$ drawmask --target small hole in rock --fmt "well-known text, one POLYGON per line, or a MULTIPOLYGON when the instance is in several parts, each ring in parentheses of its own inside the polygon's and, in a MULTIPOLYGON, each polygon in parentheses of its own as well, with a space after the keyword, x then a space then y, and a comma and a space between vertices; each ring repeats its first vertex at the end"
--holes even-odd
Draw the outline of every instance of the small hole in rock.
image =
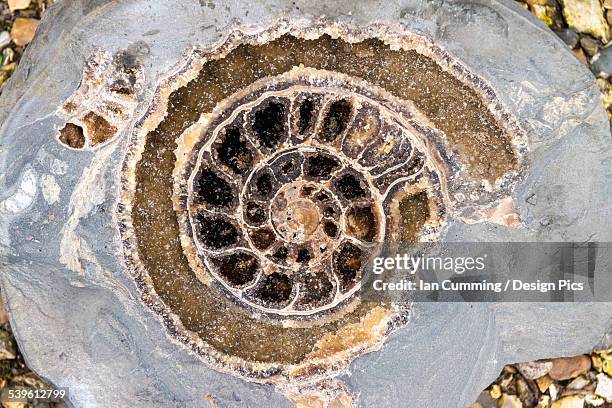
POLYGON ((331 217, 335 215, 336 213, 336 212, 333 207, 326 207, 323 212, 324 216, 327 217, 331 217))
POLYGON ((297 262, 302 263, 307 263, 311 260, 311 255, 309 250, 305 248, 301 248, 298 252, 296 259, 297 262))
POLYGON ((256 189, 258 193, 265 196, 271 193, 273 189, 273 184, 272 175, 265 173, 257 176, 255 183, 256 189))
POLYGON ((259 264, 258 260, 254 255, 247 253, 236 253, 221 257, 215 260, 215 265, 217 266, 219 274, 223 276, 229 283, 235 286, 242 286, 252 281, 255 277, 259 268, 259 264))
POLYGON ((313 119, 314 115, 315 104, 313 100, 309 99, 305 99, 300 105, 297 111, 297 123, 298 133, 303 136, 310 126, 313 119))
POLYGON ((60 131, 60 135, 59 140, 64 144, 72 148, 79 149, 83 148, 85 144, 85 139, 82 127, 71 123, 67 123, 60 131))
POLYGON ((257 290, 256 295, 259 299, 267 303, 281 303, 286 301, 290 298, 292 291, 292 283, 290 278, 286 275, 275 272, 267 276, 266 276, 261 287, 257 290))
POLYGON ((377 218, 373 209, 370 205, 363 207, 353 207, 348 210, 346 214, 348 232, 355 237, 365 241, 370 242, 375 238, 377 230, 377 218))
POLYGON ((302 197, 308 197, 314 192, 315 188, 316 187, 310 186, 303 186, 301 190, 301 193, 302 197))
POLYGON ((204 202, 216 207, 230 208, 234 199, 232 188, 228 182, 219 176, 213 171, 209 169, 203 169, 195 181, 194 185, 196 194, 203 199, 204 202))
POLYGON ((344 99, 333 102, 330 106, 324 119, 322 132, 320 139, 325 142, 333 142, 337 137, 340 134, 347 128, 351 115, 352 108, 351 103, 347 100, 344 99))
POLYGON ((323 154, 316 154, 307 158, 305 165, 305 174, 312 178, 317 178, 326 179, 330 178, 332 173, 340 167, 340 162, 336 159, 331 156, 323 154))
POLYGON ((302 280, 301 303, 306 304, 315 304, 327 299, 331 294, 333 290, 333 285, 325 274, 321 273, 314 274, 308 273, 302 280))
POLYGON ((270 247, 274 243, 275 239, 275 234, 271 229, 267 228, 262 228, 257 230, 256 230, 251 233, 251 239, 255 247, 260 250, 264 250, 270 247))
POLYGON ((349 242, 345 242, 337 253, 334 254, 334 269, 340 281, 342 288, 345 289, 349 287, 356 282, 357 273, 362 268, 362 250, 355 245, 349 242))
POLYGON ((332 238, 336 237, 338 230, 338 228, 336 224, 330 221, 326 221, 323 227, 325 234, 332 238))
POLYGON ((265 209, 259 204, 251 201, 246 204, 245 211, 245 217, 248 222, 254 224, 260 224, 266 221, 267 215, 265 209))
POLYGON ((196 216, 196 221, 198 228, 198 235, 204 245, 207 247, 215 250, 228 247, 237 243, 240 237, 240 234, 238 230, 232 223, 220 216, 209 216, 198 213, 196 216))
POLYGON ((277 258, 278 259, 283 260, 287 259, 288 254, 288 250, 286 247, 282 246, 281 246, 274 252, 273 257, 277 258))
POLYGON ((225 129, 225 133, 221 144, 217 147, 217 151, 220 161, 234 172, 238 174, 243 174, 250 168, 254 159, 253 153, 249 148, 245 140, 242 138, 239 127, 231 126, 225 129))
POLYGON ((286 108, 284 103, 276 101, 271 101, 267 106, 255 112, 252 127, 261 145, 268 148, 273 148, 280 144, 285 133, 285 122, 284 124, 286 108))
POLYGON ((341 195, 348 200, 353 200, 358 198, 362 198, 366 196, 366 191, 363 187, 361 181, 353 174, 346 174, 341 177, 335 182, 335 186, 341 195))

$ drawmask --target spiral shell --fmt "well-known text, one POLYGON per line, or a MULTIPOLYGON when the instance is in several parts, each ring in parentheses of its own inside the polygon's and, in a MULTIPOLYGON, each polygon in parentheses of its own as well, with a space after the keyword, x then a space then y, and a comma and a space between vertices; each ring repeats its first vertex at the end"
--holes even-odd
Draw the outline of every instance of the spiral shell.
POLYGON ((216 368, 261 381, 327 377, 346 366, 356 355, 379 347, 387 334, 407 321, 409 309, 381 301, 361 301, 359 294, 363 269, 377 243, 437 241, 451 219, 490 206, 511 189, 520 173, 526 146, 521 132, 488 85, 444 51, 421 37, 395 32, 390 26, 371 27, 367 32, 336 25, 320 25, 290 33, 281 24, 249 35, 237 30, 214 50, 194 51, 159 88, 152 106, 136 127, 123 167, 121 199, 118 210, 127 263, 147 305, 162 318, 171 335, 216 368))

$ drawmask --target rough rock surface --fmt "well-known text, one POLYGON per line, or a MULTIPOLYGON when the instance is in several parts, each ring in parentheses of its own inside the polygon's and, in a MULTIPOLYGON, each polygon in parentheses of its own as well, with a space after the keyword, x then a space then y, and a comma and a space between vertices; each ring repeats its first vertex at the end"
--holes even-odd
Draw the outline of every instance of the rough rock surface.
MULTIPOLYGON (((129 127, 116 139, 92 152, 76 152, 57 142, 56 131, 65 124, 56 111, 79 86, 86 56, 97 47, 112 53, 131 48, 144 64, 144 89, 150 90, 192 46, 209 47, 231 26, 255 26, 279 17, 312 19, 322 15, 357 25, 379 20, 402 24, 406 29, 426 35, 458 57, 492 84, 527 132, 532 149, 530 173, 513 197, 526 228, 518 230, 498 225, 453 225, 447 236, 451 240, 580 241, 611 241, 610 209, 612 144, 608 122, 590 71, 575 60, 563 43, 518 5, 490 0, 473 2, 405 1, 399 4, 365 1, 331 3, 327 1, 167 2, 125 1, 121 2, 75 0, 57 3, 45 16, 15 75, 4 89, 0 109, 0 215, 1 285, 15 335, 29 365, 47 381, 69 389, 71 406, 203 406, 209 394, 222 407, 263 406, 292 406, 273 386, 253 384, 213 370, 168 338, 162 326, 139 301, 139 293, 123 269, 113 213, 116 201, 117 178, 129 127), (75 267, 61 242, 68 236, 80 268, 75 267)), ((388 339, 381 350, 358 358, 343 379, 362 407, 426 406, 431 407, 468 406, 507 363, 578 354, 589 351, 600 339, 611 321, 610 305, 603 303, 546 304, 424 303, 413 306, 411 322, 388 339)), ((145 107, 151 93, 141 94, 137 113, 145 107)))

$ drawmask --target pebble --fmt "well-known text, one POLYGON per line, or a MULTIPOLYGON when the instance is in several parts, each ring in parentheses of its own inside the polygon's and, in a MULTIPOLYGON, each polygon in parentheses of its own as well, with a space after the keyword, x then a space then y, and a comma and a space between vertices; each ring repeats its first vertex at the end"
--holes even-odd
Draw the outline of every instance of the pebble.
POLYGON ((525 0, 526 3, 530 5, 546 5, 553 6, 555 5, 555 1, 553 0, 525 0))
POLYGON ((550 398, 548 395, 545 395, 541 396, 536 407, 537 408, 548 408, 550 404, 550 398))
POLYGON ((3 32, 0 32, 0 50, 4 49, 4 48, 10 44, 11 38, 9 32, 5 31, 1 31, 3 32))
POLYGON ((5 360, 11 360, 16 358, 16 351, 15 346, 12 340, 10 333, 4 330, 0 330, 0 361, 5 360))
POLYGON ((516 381, 517 394, 521 402, 527 407, 532 407, 536 405, 537 401, 537 395, 534 393, 538 391, 537 390, 535 385, 532 380, 529 385, 526 381, 530 381, 519 376, 516 381), (533 390, 530 385, 530 384, 533 385, 533 390))
POLYGON ((14 401, 3 401, 2 403, 2 407, 5 408, 26 408, 26 404, 24 402, 14 401))
POLYGON ((491 388, 490 393, 491 398, 495 399, 499 399, 501 396, 501 389, 499 385, 498 384, 494 384, 491 388))
POLYGON ((548 391, 550 396, 552 400, 556 400, 559 392, 559 390, 556 384, 554 383, 553 383, 549 386, 548 391))
POLYGON ((568 389, 575 390, 580 390, 589 385, 589 381, 583 376, 579 376, 574 379, 568 384, 566 388, 568 389))
POLYGON ((3 326, 8 323, 9 319, 8 314, 4 306, 4 304, 2 300, 2 298, 0 295, 0 326, 3 326))
POLYGON ((586 373, 591 367, 591 358, 585 355, 580 355, 575 357, 551 359, 553 366, 548 374, 553 380, 565 380, 573 378, 586 373))
POLYGON ((578 60, 583 64, 588 65, 588 62, 583 50, 580 48, 578 48, 573 51, 578 60))
POLYGON ((561 16, 557 7, 555 6, 534 4, 530 6, 532 13, 545 23, 552 28, 558 28, 562 27, 563 22, 561 16))
POLYGON ((22 10, 28 8, 31 2, 31 0, 8 0, 8 2, 9 10, 12 12, 16 10, 22 10))
POLYGON ((612 46, 607 46, 609 47, 604 48, 595 56, 591 62, 590 70, 597 76, 601 76, 606 77, 612 72, 612 46))
POLYGON ((24 46, 30 43, 33 38, 39 23, 39 20, 31 18, 24 18, 20 17, 15 19, 10 34, 12 38, 14 43, 18 46, 24 46))
POLYGON ((540 392, 545 392, 554 381, 550 376, 546 375, 544 376, 539 378, 535 380, 540 392))
POLYGON ((591 37, 587 36, 585 36, 580 39, 580 44, 582 48, 588 56, 592 57, 593 56, 599 51, 599 42, 591 37))
POLYGON ((602 6, 599 0, 562 0, 563 10, 563 14, 569 27, 580 33, 586 33, 590 34, 606 43, 609 37, 609 28, 605 19, 602 6))
POLYGON ((551 408, 584 408, 584 397, 582 396, 574 395, 566 397, 552 403, 551 408))
POLYGON ((556 35, 562 39, 569 47, 573 49, 578 43, 579 39, 578 34, 573 30, 569 28, 563 28, 554 31, 556 35))
POLYGON ((549 372, 553 365, 550 361, 535 361, 534 362, 520 363, 516 365, 518 370, 522 376, 528 379, 533 380, 541 377, 545 375, 549 372))
POLYGON ((612 379, 605 374, 601 373, 597 375, 597 386, 595 390, 595 394, 603 398, 608 402, 612 402, 612 379))
POLYGON ((516 396, 515 395, 503 394, 498 403, 498 407, 501 408, 521 408, 524 406, 523 405, 520 399, 516 396))

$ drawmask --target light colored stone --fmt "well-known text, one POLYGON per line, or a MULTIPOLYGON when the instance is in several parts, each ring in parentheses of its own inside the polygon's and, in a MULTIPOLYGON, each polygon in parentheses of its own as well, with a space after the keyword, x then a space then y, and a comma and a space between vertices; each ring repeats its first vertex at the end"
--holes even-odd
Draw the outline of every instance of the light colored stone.
POLYGON ((490 394, 491 398, 495 399, 499 399, 501 396, 501 389, 499 385, 498 384, 494 384, 491 388, 490 390, 490 394))
POLYGON ((39 20, 31 18, 20 18, 15 18, 11 31, 11 37, 14 43, 18 46, 23 46, 29 44, 32 40, 34 36, 39 23, 39 20))
POLYGON ((584 408, 584 396, 573 395, 566 397, 552 403, 551 408, 584 408))
POLYGON ((8 0, 8 4, 10 12, 11 11, 20 10, 28 8, 31 2, 31 0, 8 0))
POLYGON ((0 33, 0 50, 4 49, 6 46, 10 44, 11 39, 10 35, 8 31, 3 31, 1 32, 0 33))
POLYGON ((0 360, 11 360, 15 359, 17 351, 15 349, 15 345, 12 340, 11 335, 7 332, 3 330, 0 330, 0 360))
POLYGON ((536 408, 549 408, 550 404, 550 396, 546 395, 542 395, 539 400, 537 405, 536 408))
POLYGON ((528 379, 536 379, 541 377, 545 375, 549 372, 553 365, 553 363, 549 361, 536 361, 534 362, 520 363, 516 365, 518 369, 522 376, 528 379))
POLYGON ((541 20, 551 28, 559 28, 562 26, 562 22, 561 17, 558 10, 555 6, 534 4, 530 6, 532 12, 541 20))
POLYGON ((587 386, 590 382, 583 376, 579 376, 574 379, 567 385, 567 389, 576 390, 580 390, 587 386))
POLYGON ((515 395, 503 394, 498 403, 498 407, 501 408, 521 408, 524 406, 523 405, 520 399, 516 396, 515 395))
POLYGON ((8 314, 4 306, 4 304, 2 300, 2 298, 0 295, 0 326, 2 326, 8 323, 9 319, 8 314))
POLYGON ((550 396, 553 401, 555 401, 557 398, 559 393, 559 389, 558 386, 554 383, 553 383, 549 386, 548 391, 550 396))
POLYGON ((573 378, 585 373, 591 368, 591 360, 588 356, 582 355, 565 358, 557 358, 550 361, 554 364, 548 374, 553 380, 565 380, 573 378))
POLYGON ((595 390, 595 394, 603 398, 608 402, 612 402, 612 379, 604 373, 597 374, 597 386, 595 390))
POLYGON ((536 383, 539 389, 542 393, 546 391, 554 381, 549 375, 546 375, 537 379, 536 378, 536 383))
POLYGON ((589 404, 592 406, 597 407, 601 406, 606 403, 605 399, 602 398, 598 396, 590 394, 589 394, 585 396, 585 403, 589 404))
POLYGON ((572 28, 581 33, 588 33, 600 39, 606 44, 609 37, 609 28, 605 19, 600 1, 598 0, 563 0, 563 14, 568 25, 572 28))
POLYGON ((602 362, 602 371, 606 373, 607 375, 612 377, 612 351, 608 351, 600 354, 600 355, 602 362))
POLYGON ((12 340, 12 336, 7 332, 3 330, 0 330, 0 360, 11 360, 16 358, 16 351, 15 346, 12 340))

